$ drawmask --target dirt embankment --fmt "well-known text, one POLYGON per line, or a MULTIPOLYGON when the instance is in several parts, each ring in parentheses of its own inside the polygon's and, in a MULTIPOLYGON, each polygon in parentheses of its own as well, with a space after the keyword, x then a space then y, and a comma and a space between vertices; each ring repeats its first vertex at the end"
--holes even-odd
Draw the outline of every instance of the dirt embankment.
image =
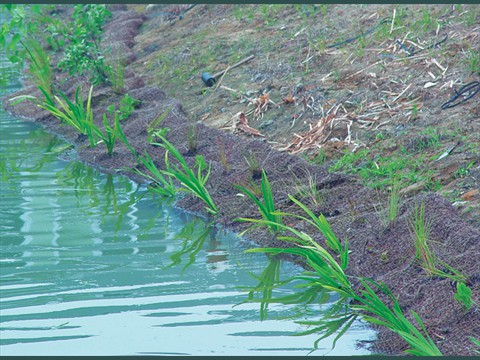
MULTIPOLYGON (((398 298, 405 313, 415 310, 424 321, 428 332, 445 355, 474 355, 473 346, 467 337, 480 334, 480 319, 478 305, 480 301, 480 225, 462 217, 446 198, 434 192, 425 192, 402 199, 396 221, 392 224, 385 223, 386 198, 373 189, 366 187, 354 176, 329 171, 329 165, 318 166, 297 155, 276 149, 266 139, 279 141, 289 130, 291 123, 263 128, 266 138, 238 135, 217 128, 218 122, 192 122, 192 112, 184 108, 181 102, 172 98, 152 82, 157 70, 155 66, 148 68, 149 56, 166 38, 173 39, 175 23, 167 22, 160 24, 158 16, 148 19, 144 13, 131 10, 126 6, 114 6, 112 21, 106 26, 104 45, 120 47, 127 60, 125 88, 130 96, 141 101, 140 105, 123 124, 123 129, 133 147, 141 154, 147 149, 159 168, 163 167, 163 149, 149 145, 146 139, 148 126, 161 115, 168 113, 160 126, 170 128, 167 137, 184 155, 191 166, 196 158, 189 151, 189 136, 194 125, 197 142, 195 155, 203 155, 212 168, 207 187, 220 211, 214 220, 235 231, 242 231, 248 226, 234 220, 239 217, 259 217, 256 207, 248 198, 237 196, 239 191, 232 184, 240 184, 258 188, 260 179, 254 179, 246 160, 255 161, 268 173, 278 210, 300 214, 299 210, 288 198, 288 194, 294 195, 317 213, 323 213, 340 239, 348 237, 351 251, 348 274, 373 278, 386 283, 398 298), (476 305, 466 313, 454 299, 454 289, 449 279, 427 276, 415 260, 415 250, 409 229, 414 206, 421 202, 425 204, 426 217, 431 225, 431 247, 439 259, 461 271, 467 276, 476 305), (163 31, 173 30, 156 43, 153 36, 147 37, 149 31, 156 31, 162 26, 163 31), (317 196, 310 196, 305 185, 312 180, 317 196)), ((127 148, 122 144, 117 144, 113 156, 108 156, 103 147, 89 148, 87 141, 76 133, 30 103, 25 102, 12 107, 6 99, 3 104, 11 113, 33 119, 47 128, 65 137, 77 146, 79 159, 105 172, 120 172, 139 181, 145 181, 128 170, 138 166, 127 148)), ((228 7, 198 5, 182 17, 192 33, 205 29, 192 27, 195 20, 210 18, 212 22, 221 23, 221 15, 228 7)), ((101 123, 101 115, 109 104, 118 104, 123 95, 115 94, 110 87, 96 86, 94 90, 93 104, 96 122, 101 123)), ((408 346, 394 334, 381 328, 374 348, 388 354, 398 354, 408 346)), ((71 96, 80 83, 85 94, 89 86, 85 79, 67 80, 64 74, 57 74, 56 81, 64 93, 71 96)), ((178 207, 207 216, 204 206, 196 197, 186 196, 178 201, 178 207)), ((286 246, 277 241, 266 231, 258 229, 250 233, 250 238, 259 245, 286 246)), ((210 103, 218 99, 219 93, 211 92, 204 95, 191 91, 189 106, 193 104, 195 98, 204 105, 208 94, 210 103)), ((323 238, 306 224, 292 221, 294 226, 312 235, 317 242, 323 243, 323 238)), ((360 86, 367 75, 361 73, 344 86, 360 86)), ((21 94, 39 94, 33 86, 27 86, 24 90, 9 97, 21 94)), ((261 120, 261 113, 249 124, 255 127, 261 120)), ((479 127, 470 116, 469 125, 472 129, 479 127)), ((197 76, 192 82, 201 91, 201 85, 197 76)), ((346 135, 352 125, 337 133, 346 135)), ((273 84, 276 80, 273 72, 268 75, 273 84)), ((176 37, 177 45, 182 45, 182 37, 176 37)), ((220 118, 220 112, 211 112, 220 118)))

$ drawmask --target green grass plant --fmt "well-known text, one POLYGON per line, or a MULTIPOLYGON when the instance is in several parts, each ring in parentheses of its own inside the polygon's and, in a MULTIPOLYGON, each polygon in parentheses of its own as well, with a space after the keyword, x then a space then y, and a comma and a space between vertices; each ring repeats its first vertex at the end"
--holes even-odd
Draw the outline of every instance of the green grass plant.
POLYGON ((106 114, 103 114, 103 118, 104 132, 103 132, 94 124, 92 124, 93 131, 95 132, 96 136, 100 138, 105 144, 109 155, 112 155, 115 143, 117 139, 120 139, 127 147, 131 152, 136 159, 136 154, 134 149, 130 145, 124 133, 120 124, 120 114, 114 112, 114 127, 110 126, 106 114))
POLYGON ((167 128, 161 128, 159 127, 160 125, 166 117, 171 110, 171 106, 168 109, 161 114, 157 116, 157 118, 150 123, 147 128, 147 140, 150 144, 154 141, 155 137, 161 136, 165 137, 168 130, 167 128))
POLYGON ((308 176, 308 180, 306 184, 295 175, 297 184, 295 186, 296 191, 296 195, 297 195, 304 199, 309 199, 314 205, 318 206, 322 205, 325 201, 325 196, 323 192, 317 188, 317 182, 315 177, 309 174, 308 176))
POLYGON ((405 350, 405 353, 417 356, 442 356, 442 354, 428 334, 419 315, 413 311, 410 311, 419 326, 419 330, 406 318, 397 300, 386 285, 374 281, 370 279, 365 279, 359 278, 364 289, 359 292, 360 293, 352 297, 361 304, 351 304, 350 307, 355 311, 361 311, 363 319, 371 323, 384 326, 398 334, 401 337, 410 345, 409 349, 405 350), (386 295, 393 304, 391 308, 378 296, 377 292, 381 292, 386 295))
POLYGON ((472 336, 469 337, 469 339, 473 342, 471 343, 475 344, 478 349, 479 350, 474 350, 474 352, 480 354, 480 340, 477 339, 472 336))
POLYGON ((172 181, 172 177, 164 176, 161 172, 156 166, 153 160, 149 154, 147 150, 145 150, 145 156, 139 156, 138 159, 139 163, 143 164, 150 174, 143 172, 138 169, 135 169, 137 173, 153 181, 155 185, 154 187, 150 186, 150 189, 164 197, 173 197, 177 193, 175 186, 172 181))
MULTIPOLYGON (((312 270, 294 278, 306 281, 305 287, 314 286, 338 293, 342 298, 355 300, 349 307, 360 315, 364 320, 384 326, 395 332, 409 344, 410 348, 406 350, 407 354, 424 356, 431 355, 442 355, 427 333, 422 321, 418 315, 412 311, 414 317, 420 330, 415 327, 405 316, 398 302, 386 285, 374 281, 369 279, 359 278, 363 289, 359 291, 355 291, 349 278, 344 271, 348 264, 349 253, 346 243, 342 251, 340 263, 325 249, 304 232, 295 229, 289 226, 264 219, 252 219, 242 218, 238 220, 252 223, 256 226, 265 226, 269 228, 274 225, 283 231, 282 235, 278 235, 277 239, 288 243, 292 247, 280 248, 273 247, 250 249, 246 252, 261 252, 269 254, 289 254, 299 256, 305 260, 307 264, 312 270), (393 305, 389 306, 377 295, 378 290, 386 295, 393 305)), ((303 205, 291 197, 291 199, 309 215, 310 219, 306 218, 304 220, 316 225, 318 218, 303 205)), ((354 320, 350 318, 346 320, 337 319, 338 330, 342 327, 341 333, 347 330, 347 322, 354 320)), ((335 322, 328 324, 324 324, 319 327, 328 332, 335 326, 335 322)), ((330 247, 338 249, 339 245, 338 239, 337 242, 330 242, 330 247)))
POLYGON ((424 270, 430 275, 436 274, 436 258, 429 247, 430 234, 431 230, 431 224, 425 220, 425 206, 423 202, 419 205, 416 205, 413 211, 413 214, 410 221, 410 230, 414 240, 415 250, 415 257, 419 262, 424 270))
POLYGON ((120 124, 120 121, 118 117, 115 117, 116 131, 116 135, 125 145, 132 154, 135 159, 137 160, 137 155, 135 150, 131 145, 128 140, 120 124))
POLYGON ((351 284, 342 267, 328 251, 317 243, 307 234, 286 225, 276 223, 266 220, 240 218, 239 220, 257 224, 256 226, 264 226, 269 227, 274 225, 288 233, 287 234, 277 236, 277 239, 295 246, 288 248, 259 248, 246 250, 249 252, 262 252, 272 254, 289 254, 301 256, 306 260, 308 265, 313 269, 315 276, 298 277, 299 279, 306 280, 311 284, 320 286, 328 290, 336 292, 348 297, 353 292, 351 284))
POLYGON ((325 238, 327 246, 341 256, 342 269, 346 269, 348 264, 348 242, 346 238, 343 246, 331 228, 325 216, 321 213, 317 216, 306 206, 298 200, 293 197, 294 196, 289 195, 290 200, 294 202, 298 206, 309 216, 307 217, 303 216, 289 213, 282 213, 283 216, 289 216, 298 218, 305 221, 313 226, 321 232, 325 238))
POLYGON ((210 175, 211 166, 208 167, 203 157, 199 155, 195 157, 195 167, 198 169, 196 173, 189 167, 181 153, 163 136, 158 136, 162 143, 152 143, 152 145, 162 146, 166 150, 165 157, 166 170, 162 171, 165 175, 170 176, 178 180, 183 187, 178 190, 189 192, 202 200, 206 204, 205 208, 210 214, 214 215, 218 212, 218 208, 213 201, 205 185, 210 175), (172 163, 169 159, 169 153, 175 158, 179 165, 179 166, 172 163))
POLYGON ((399 206, 399 201, 400 197, 399 194, 400 188, 398 180, 394 177, 392 181, 391 190, 389 196, 388 217, 389 224, 390 226, 394 225, 395 222, 397 217, 399 206))
POLYGON ((428 275, 442 277, 451 279, 456 282, 456 291, 454 297, 457 302, 466 310, 470 309, 473 304, 471 289, 466 284, 466 276, 451 266, 441 261, 439 261, 429 247, 431 224, 425 220, 425 206, 422 202, 420 206, 415 206, 410 225, 410 229, 415 245, 415 257, 421 266, 428 275), (439 269, 438 266, 441 266, 444 270, 439 269))
MULTIPOLYGON (((337 293, 345 299, 353 299, 356 303, 351 303, 350 308, 368 322, 384 326, 396 333, 406 341, 411 347, 404 352, 412 355, 425 356, 442 355, 427 333, 422 321, 418 315, 412 311, 413 316, 422 331, 418 330, 404 315, 398 301, 384 284, 380 284, 369 279, 359 278, 364 290, 356 292, 353 288, 349 278, 335 259, 309 236, 290 227, 283 225, 284 230, 291 232, 294 236, 279 236, 278 239, 288 242, 295 246, 288 248, 260 248, 247 250, 247 252, 262 252, 270 254, 290 254, 303 257, 314 271, 294 278, 306 281, 305 286, 318 286, 337 293), (393 307, 389 307, 377 294, 373 287, 387 295, 393 303, 393 307)), ((337 325, 345 326, 346 321, 354 321, 350 318, 346 320, 339 319, 337 325)), ((327 332, 322 338, 326 337, 329 327, 335 326, 334 322, 323 327, 327 332)), ((268 221, 249 219, 253 222, 263 223, 267 226, 268 221)), ((346 332, 347 327, 341 329, 346 332)))
MULTIPOLYGON (((278 214, 275 214, 275 207, 273 195, 269 181, 265 171, 266 170, 262 170, 261 190, 262 192, 263 202, 257 198, 256 194, 254 193, 246 187, 236 184, 235 187, 241 191, 246 195, 257 205, 259 212, 263 218, 268 221, 267 226, 273 233, 275 233, 281 230, 283 222, 282 221, 282 216, 278 214)), ((246 219, 244 219, 238 219, 242 221, 246 219)))
POLYGON ((113 90, 117 93, 122 93, 124 90, 124 84, 125 84, 124 80, 125 76, 126 60, 119 54, 117 49, 116 52, 108 62, 107 60, 107 73, 108 79, 111 84, 113 90))
POLYGON ((245 160, 251 173, 252 178, 254 179, 258 179, 262 177, 262 170, 260 165, 254 152, 249 151, 248 153, 244 155, 245 160))
POLYGON ((41 100, 31 95, 23 95, 15 97, 10 100, 14 103, 17 103, 21 101, 28 100, 33 102, 39 107, 47 111, 52 115, 62 121, 62 122, 75 128, 78 132, 87 136, 91 147, 96 147, 96 132, 94 131, 93 114, 91 106, 91 102, 93 87, 90 87, 86 105, 84 103, 83 98, 80 93, 80 86, 76 89, 74 102, 71 102, 64 94, 60 92, 60 97, 56 96, 50 96, 47 90, 46 90, 41 87, 39 89, 45 97, 45 100, 41 100), (57 108, 56 102, 59 106, 57 108))
MULTIPOLYGON (((114 127, 112 128, 109 123, 106 114, 103 114, 103 121, 105 133, 102 133, 98 127, 96 127, 96 132, 100 139, 104 142, 107 149, 107 153, 111 156, 113 153, 114 146, 117 138, 116 133, 116 126, 117 121, 116 120, 114 127)), ((117 116, 115 119, 117 120, 117 116)))

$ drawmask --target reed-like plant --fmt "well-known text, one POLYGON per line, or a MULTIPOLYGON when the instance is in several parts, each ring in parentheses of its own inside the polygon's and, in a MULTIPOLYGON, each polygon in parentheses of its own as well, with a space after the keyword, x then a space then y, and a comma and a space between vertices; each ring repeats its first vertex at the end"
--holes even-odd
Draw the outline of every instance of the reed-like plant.
POLYGON ((84 103, 83 98, 80 93, 80 86, 76 89, 74 102, 71 102, 64 94, 60 92, 60 97, 56 96, 51 96, 48 91, 41 87, 39 89, 45 97, 45 99, 41 100, 34 96, 28 95, 22 95, 15 97, 10 100, 15 104, 21 101, 28 100, 33 102, 39 107, 47 111, 52 115, 62 121, 62 122, 75 128, 78 132, 87 136, 91 147, 96 147, 96 133, 94 129, 93 116, 93 112, 91 106, 91 102, 93 87, 90 87, 86 105, 84 103), (56 104, 60 106, 58 108, 56 104))
MULTIPOLYGON (((292 235, 277 236, 278 239, 290 243, 293 247, 285 248, 260 248, 247 250, 247 252, 262 252, 270 254, 290 254, 302 257, 313 271, 294 278, 306 280, 306 286, 320 286, 330 291, 334 291, 346 299, 356 300, 351 305, 351 309, 359 314, 364 319, 372 323, 382 325, 395 332, 409 344, 410 348, 404 351, 409 354, 422 356, 433 355, 442 355, 427 333, 422 321, 418 315, 411 311, 419 327, 420 331, 405 317, 398 302, 386 285, 375 282, 369 279, 359 278, 363 288, 360 292, 355 291, 349 278, 344 272, 348 259, 348 249, 345 253, 346 261, 340 265, 330 253, 316 242, 308 234, 282 224, 275 224, 292 235), (389 307, 377 294, 373 287, 387 295, 394 306, 389 307)), ((268 227, 272 225, 270 221, 263 219, 240 219, 243 221, 247 221, 268 227)), ((341 329, 346 332, 347 327, 341 329)), ((350 317, 348 320, 354 321, 350 317)))
POLYGON ((158 137, 161 141, 161 143, 152 142, 151 144, 163 147, 166 150, 165 157, 166 170, 162 170, 163 174, 170 176, 178 180, 184 188, 178 188, 178 191, 185 191, 191 193, 202 200, 206 204, 205 208, 210 214, 215 215, 218 211, 218 209, 205 186, 206 183, 210 175, 211 165, 207 166, 203 156, 199 155, 195 156, 195 167, 198 169, 196 173, 191 169, 189 167, 181 153, 164 137, 159 135, 158 137), (173 164, 169 159, 169 154, 171 154, 176 160, 179 165, 173 164))
MULTIPOLYGON (((256 219, 240 218, 239 221, 250 222, 257 224, 256 226, 265 226, 269 228, 274 225, 280 230, 287 232, 287 234, 277 236, 277 239, 293 245, 291 248, 260 248, 247 250, 247 252, 261 252, 275 254, 286 253, 303 257, 314 271, 316 276, 314 277, 298 277, 299 279, 308 280, 310 284, 314 284, 335 292, 340 293, 347 297, 351 295, 353 290, 349 281, 342 267, 329 252, 315 241, 307 234, 303 232, 286 225, 263 219, 256 219)), ((346 252, 346 257, 348 257, 348 252, 346 252)), ((348 258, 344 263, 348 263, 348 258)))
MULTIPOLYGON (((114 127, 111 127, 108 121, 106 114, 103 114, 104 134, 96 125, 92 125, 94 126, 94 130, 97 135, 100 139, 100 142, 104 142, 107 150, 108 155, 112 156, 114 147, 117 137, 116 125, 116 121, 114 127)), ((116 116, 115 119, 117 118, 116 116)))
POLYGON ((324 235, 327 246, 341 256, 341 260, 342 268, 346 269, 348 265, 348 241, 346 237, 345 239, 343 247, 342 244, 333 231, 324 215, 321 213, 317 216, 306 206, 298 200, 293 197, 294 196, 289 195, 290 200, 294 202, 298 206, 308 215, 308 218, 303 216, 289 213, 282 213, 283 216, 289 216, 293 217, 298 218, 307 222, 312 225, 320 231, 324 235))
POLYGON ((402 310, 397 300, 386 285, 374 281, 370 279, 360 278, 360 281, 364 289, 352 298, 356 300, 361 304, 351 304, 350 307, 354 310, 362 313, 362 318, 371 323, 384 326, 398 334, 402 338, 409 344, 410 348, 404 351, 405 353, 418 356, 442 356, 442 354, 429 336, 421 319, 417 313, 411 310, 411 313, 422 331, 418 330, 404 315, 402 310), (393 304, 391 309, 379 296, 373 287, 387 296, 393 304))
POLYGON ((145 150, 145 156, 139 156, 138 159, 139 163, 143 164, 150 174, 143 172, 136 168, 136 172, 145 177, 151 180, 156 186, 149 186, 150 189, 164 197, 173 197, 176 193, 176 189, 171 177, 167 176, 164 176, 156 166, 153 160, 149 154, 147 150, 145 150))
MULTIPOLYGON (((275 207, 273 195, 270 184, 267 177, 265 170, 262 170, 262 175, 261 186, 263 201, 264 202, 260 201, 254 193, 246 187, 237 184, 233 185, 245 194, 257 205, 259 212, 262 216, 264 220, 268 220, 264 224, 274 233, 276 233, 283 228, 280 226, 283 225, 282 215, 278 214, 275 214, 275 207)), ((249 219, 239 219, 240 221, 244 221, 249 219)))

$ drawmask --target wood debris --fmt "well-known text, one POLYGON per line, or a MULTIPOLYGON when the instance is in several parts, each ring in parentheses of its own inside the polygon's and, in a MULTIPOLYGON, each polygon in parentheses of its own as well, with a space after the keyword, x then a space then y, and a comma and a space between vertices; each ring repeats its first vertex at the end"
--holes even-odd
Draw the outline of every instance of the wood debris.
POLYGON ((265 93, 252 100, 250 100, 249 105, 253 105, 255 107, 253 113, 254 117, 263 117, 263 115, 268 109, 269 104, 274 104, 272 105, 279 106, 271 100, 268 93, 265 93))
POLYGON ((232 128, 231 128, 233 133, 237 133, 241 132, 254 136, 265 137, 264 135, 260 133, 260 131, 256 129, 251 127, 248 125, 248 121, 246 115, 242 112, 238 112, 232 119, 232 128))
MULTIPOLYGON (((358 129, 376 130, 380 127, 390 123, 393 116, 403 111, 407 111, 411 114, 415 105, 417 110, 421 109, 423 105, 418 97, 408 101, 402 96, 410 86, 411 84, 399 93, 392 92, 388 95, 394 97, 392 101, 379 100, 366 104, 360 113, 353 111, 347 111, 342 103, 332 106, 325 116, 322 116, 315 125, 310 124, 308 130, 301 134, 294 134, 294 138, 292 142, 278 150, 283 151, 287 151, 291 153, 296 154, 312 149, 319 148, 328 141, 333 141, 334 137, 336 141, 341 141, 347 145, 352 145, 355 149, 363 145, 356 140, 354 134, 354 126, 358 129)), ((410 117, 407 112, 406 116, 408 121, 410 117)))

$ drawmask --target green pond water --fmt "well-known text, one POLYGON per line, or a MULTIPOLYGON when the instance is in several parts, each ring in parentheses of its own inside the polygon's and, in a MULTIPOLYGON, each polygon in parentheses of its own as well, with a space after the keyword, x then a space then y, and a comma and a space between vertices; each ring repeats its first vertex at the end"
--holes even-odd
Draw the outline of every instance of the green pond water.
MULTIPOLYGON (((124 177, 103 174, 78 162, 74 153, 64 141, 33 124, 11 116, 0 108, 1 257, 0 262, 0 354, 5 355, 268 355, 308 355, 320 334, 292 336, 308 328, 295 321, 317 319, 331 306, 334 296, 323 304, 299 305, 269 304, 268 318, 261 320, 259 303, 244 303, 248 296, 248 288, 258 285, 257 278, 268 265, 267 258, 261 254, 247 254, 243 251, 253 245, 233 234, 220 230, 153 197, 144 188, 124 177)), ((357 346, 358 341, 371 341, 376 334, 357 321, 331 350, 332 338, 320 341, 318 350, 310 355, 362 355, 370 352, 357 346)), ((19 69, 2 62, 0 96, 21 88, 19 69)), ((302 270, 290 263, 281 263, 281 278, 288 278, 302 270)), ((292 284, 274 290, 274 296, 291 294, 297 291, 292 284)))

